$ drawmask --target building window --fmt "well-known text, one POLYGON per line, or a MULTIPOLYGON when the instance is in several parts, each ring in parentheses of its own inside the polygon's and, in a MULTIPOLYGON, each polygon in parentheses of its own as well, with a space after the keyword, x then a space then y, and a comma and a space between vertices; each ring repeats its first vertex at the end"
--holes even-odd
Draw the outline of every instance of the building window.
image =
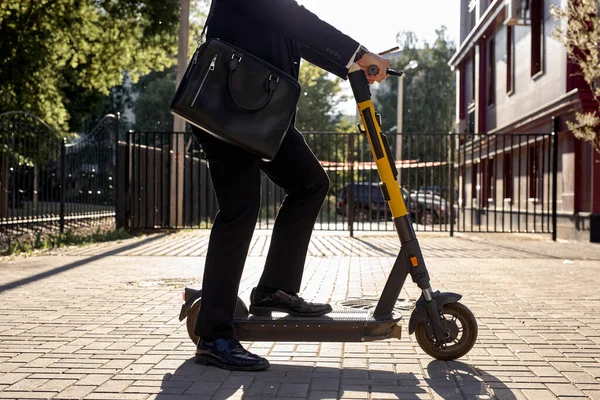
POLYGON ((507 64, 506 87, 506 91, 510 96, 514 91, 514 31, 512 26, 507 26, 507 38, 506 42, 507 46, 506 50, 507 58, 507 64))
POLYGON ((459 119, 463 121, 466 117, 466 85, 465 78, 466 80, 465 66, 463 62, 459 66, 459 119))
POLYGON ((543 50, 544 32, 544 5, 543 0, 531 0, 530 4, 531 38, 531 77, 534 77, 543 72, 543 56, 544 48, 543 50))
POLYGON ((470 24, 470 31, 473 30, 476 24, 477 19, 476 12, 477 6, 476 8, 477 1, 475 0, 470 0, 469 3, 468 7, 470 24))
POLYGON ((484 206, 488 207, 494 204, 495 194, 495 163, 493 158, 485 159, 483 164, 485 173, 484 180, 484 190, 483 197, 484 206))
POLYGON ((529 184, 528 199, 536 199, 540 196, 538 196, 539 183, 538 185, 539 175, 537 157, 537 146, 534 144, 529 147, 528 156, 528 172, 529 184))
POLYGON ((479 189, 478 174, 479 164, 473 163, 471 166, 471 205, 474 209, 477 205, 478 193, 479 189))
POLYGON ((461 191, 459 200, 459 204, 463 209, 466 207, 467 203, 467 193, 466 174, 467 168, 466 164, 464 164, 459 167, 460 174, 459 179, 461 191))
POLYGON ((495 65, 496 67, 495 58, 495 42, 494 38, 489 40, 487 48, 487 105, 489 106, 495 104, 495 65))
POLYGON ((512 169, 512 155, 509 153, 504 153, 503 158, 503 199, 512 199, 513 190, 512 169))
POLYGON ((475 133, 475 107, 473 102, 469 107, 468 112, 468 132, 471 133, 475 133))
POLYGON ((470 100, 469 104, 474 103, 475 101, 476 76, 476 69, 475 60, 474 56, 471 60, 470 65, 470 79, 471 81, 470 100))

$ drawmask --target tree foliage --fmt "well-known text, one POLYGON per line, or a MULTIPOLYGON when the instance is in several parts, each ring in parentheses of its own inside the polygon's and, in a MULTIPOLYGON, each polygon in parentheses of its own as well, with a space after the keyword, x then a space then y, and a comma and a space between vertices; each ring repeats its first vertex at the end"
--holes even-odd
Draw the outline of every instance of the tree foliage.
MULTIPOLYGON (((176 91, 176 78, 177 64, 163 70, 154 70, 141 78, 133 87, 128 96, 133 107, 133 112, 135 116, 135 122, 131 128, 137 131, 170 131, 173 127, 173 116, 169 111, 170 103, 176 91)), ((188 61, 192 57, 197 47, 208 11, 208 0, 191 0, 190 25, 188 49, 188 61)), ((189 125, 185 128, 189 130, 189 125)))
POLYGON ((135 92, 139 94, 134 103, 133 109, 136 119, 133 129, 137 131, 149 132, 154 131, 170 131, 173 127, 173 116, 169 111, 169 106, 176 90, 176 68, 172 67, 164 71, 153 72, 146 76, 142 77, 135 87, 135 92))
POLYGON ((555 28, 554 37, 561 41, 566 47, 568 56, 578 65, 585 81, 589 86, 594 100, 598 106, 597 110, 584 113, 576 112, 576 122, 567 122, 567 126, 577 138, 590 142, 597 152, 600 153, 600 68, 600 2, 596 0, 569 0, 566 8, 552 7, 551 11, 555 18, 563 23, 555 28))
POLYGON ((81 102, 96 104, 109 94, 109 89, 121 85, 125 70, 133 81, 153 70, 161 70, 174 64, 176 60, 179 5, 178 0, 4 0, 0 5, 0 81, 0 111, 24 110, 39 116, 57 131, 69 131, 70 114, 78 112, 81 102))
MULTIPOLYGON (((455 112, 455 78, 447 63, 455 52, 455 46, 446 36, 446 27, 436 30, 438 36, 435 42, 431 45, 425 42, 420 46, 414 32, 403 32, 398 35, 398 43, 402 50, 401 55, 392 61, 392 68, 399 70, 403 68, 412 60, 416 60, 419 64, 417 69, 408 71, 404 78, 403 125, 403 132, 407 133, 426 132, 448 132, 453 128, 455 112)), ((396 78, 389 78, 381 84, 375 96, 374 101, 376 107, 382 115, 382 127, 383 131, 397 130, 391 128, 396 127, 398 84, 396 78)))
POLYGON ((299 82, 301 86, 301 95, 298 104, 297 110, 296 127, 302 131, 322 132, 335 131, 342 127, 342 114, 335 109, 347 98, 339 93, 341 92, 340 85, 341 79, 336 77, 332 79, 326 71, 318 67, 307 62, 302 62, 299 77, 299 82))
MULTIPOLYGON (((392 61, 392 68, 400 70, 407 66, 412 59, 419 63, 416 69, 406 71, 403 89, 403 125, 402 160, 437 161, 446 161, 449 156, 446 151, 450 139, 449 135, 431 136, 418 133, 448 133, 454 129, 456 98, 455 76, 449 67, 448 62, 456 50, 455 45, 446 37, 446 27, 436 30, 437 38, 432 45, 426 42, 420 43, 413 32, 401 32, 396 39, 402 51, 399 56, 392 61)), ((374 97, 375 107, 382 116, 382 131, 388 132, 392 149, 396 149, 397 134, 397 109, 398 81, 394 78, 388 78, 380 87, 374 97)), ((418 168, 402 169, 402 183, 411 182, 413 186, 424 173, 418 168)), ((447 179, 448 169, 441 169, 436 175, 437 181, 432 184, 440 185, 447 179)))

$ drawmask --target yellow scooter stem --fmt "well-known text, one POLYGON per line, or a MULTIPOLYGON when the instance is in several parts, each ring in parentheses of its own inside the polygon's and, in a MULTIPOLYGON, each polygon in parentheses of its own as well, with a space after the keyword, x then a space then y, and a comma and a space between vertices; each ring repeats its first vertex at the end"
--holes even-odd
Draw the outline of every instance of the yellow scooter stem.
POLYGON ((354 94, 368 141, 374 158, 381 181, 380 186, 382 193, 390 208, 394 219, 408 215, 408 212, 397 180, 398 172, 394 163, 389 144, 386 137, 381 132, 381 128, 376 116, 369 88, 369 83, 363 70, 358 65, 353 64, 348 75, 354 94))

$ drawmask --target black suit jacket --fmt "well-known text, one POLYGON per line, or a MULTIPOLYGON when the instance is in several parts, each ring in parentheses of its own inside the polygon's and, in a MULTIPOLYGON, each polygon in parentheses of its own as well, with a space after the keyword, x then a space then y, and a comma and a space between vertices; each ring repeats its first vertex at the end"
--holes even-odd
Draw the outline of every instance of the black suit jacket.
POLYGON ((218 38, 247 51, 298 79, 300 58, 304 59, 344 79, 347 77, 347 64, 360 44, 322 20, 302 6, 298 5, 295 0, 213 0, 212 15, 208 21, 207 38, 218 38))

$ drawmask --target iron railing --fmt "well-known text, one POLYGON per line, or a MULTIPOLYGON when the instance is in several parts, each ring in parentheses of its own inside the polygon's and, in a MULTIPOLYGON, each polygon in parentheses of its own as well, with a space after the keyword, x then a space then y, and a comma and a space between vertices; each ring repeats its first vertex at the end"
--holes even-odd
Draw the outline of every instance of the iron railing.
MULTIPOLYGON (((416 231, 459 232, 508 232, 553 233, 553 179, 557 158, 553 153, 555 141, 553 134, 448 134, 416 133, 416 134, 386 134, 399 174, 399 181, 416 231)), ((129 132, 126 153, 128 166, 126 219, 132 229, 179 228, 209 228, 219 207, 212 189, 208 167, 200 146, 190 133, 129 132)), ((315 224, 315 230, 355 231, 394 231, 394 227, 390 213, 378 187, 379 178, 366 137, 361 133, 304 133, 305 139, 329 175, 330 191, 315 224)), ((256 229, 272 229, 284 193, 263 175, 262 183, 261 208, 256 229)))
POLYGON ((37 117, 24 112, 9 112, 0 115, 0 234, 9 239, 24 234, 51 231, 63 232, 65 228, 97 224, 102 221, 113 222, 116 212, 115 207, 117 178, 115 174, 117 161, 118 116, 106 115, 90 133, 70 142, 56 134, 50 127, 37 117))
POLYGON ((458 180, 457 202, 455 203, 456 217, 456 230, 463 232, 511 232, 534 233, 554 233, 553 221, 555 216, 553 208, 556 186, 552 178, 556 173, 555 136, 551 134, 499 134, 497 135, 464 135, 459 137, 454 165, 458 180))
MULTIPOLYGON (((0 115, 0 230, 3 235, 15 235, 47 229, 63 232, 67 225, 93 224, 116 217, 117 226, 125 225, 132 229, 181 228, 210 228, 218 209, 205 156, 191 133, 127 132, 126 142, 118 142, 119 129, 118 116, 107 115, 92 132, 70 143, 60 138, 42 121, 27 113, 13 112, 0 115)), ((444 232, 506 232, 554 233, 556 221, 555 201, 556 193, 557 145, 554 134, 455 134, 415 133, 386 135, 399 175, 398 180, 416 230, 444 232)), ((315 224, 315 230, 356 231, 394 231, 392 217, 378 187, 379 178, 366 137, 358 133, 304 133, 304 137, 330 177, 330 191, 315 224)), ((263 175, 258 229, 271 229, 285 193, 263 175)))

